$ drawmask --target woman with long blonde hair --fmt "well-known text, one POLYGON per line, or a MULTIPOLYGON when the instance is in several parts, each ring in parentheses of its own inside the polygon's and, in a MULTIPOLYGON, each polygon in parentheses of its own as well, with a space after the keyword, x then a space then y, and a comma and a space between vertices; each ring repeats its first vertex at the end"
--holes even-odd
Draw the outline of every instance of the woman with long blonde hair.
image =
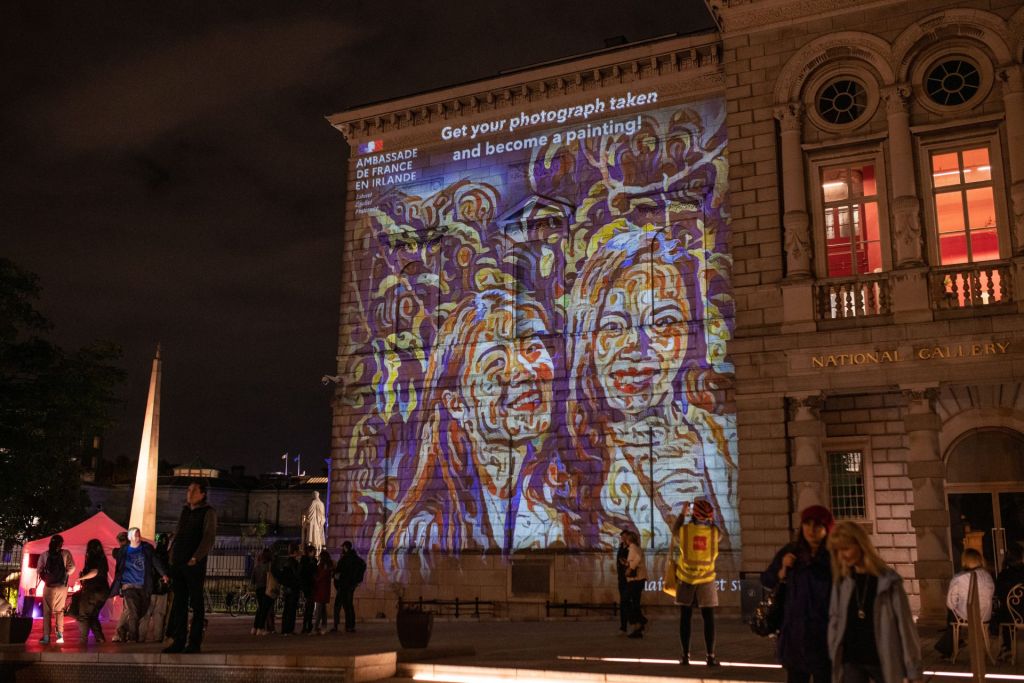
POLYGON ((922 674, 920 643, 901 576, 888 566, 880 556, 863 528, 855 522, 845 521, 834 526, 828 540, 832 563, 833 585, 830 599, 828 641, 834 683, 901 683, 905 678, 913 683, 921 680, 922 674))

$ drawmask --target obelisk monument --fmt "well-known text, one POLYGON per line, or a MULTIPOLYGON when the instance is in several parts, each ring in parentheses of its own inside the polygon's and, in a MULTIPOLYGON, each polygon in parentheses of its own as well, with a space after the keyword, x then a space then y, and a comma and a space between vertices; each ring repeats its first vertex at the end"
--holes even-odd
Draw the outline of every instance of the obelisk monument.
POLYGON ((147 405, 140 447, 138 464, 129 523, 129 527, 139 527, 143 538, 151 540, 155 537, 158 464, 161 365, 160 348, 158 343, 152 366, 147 405))

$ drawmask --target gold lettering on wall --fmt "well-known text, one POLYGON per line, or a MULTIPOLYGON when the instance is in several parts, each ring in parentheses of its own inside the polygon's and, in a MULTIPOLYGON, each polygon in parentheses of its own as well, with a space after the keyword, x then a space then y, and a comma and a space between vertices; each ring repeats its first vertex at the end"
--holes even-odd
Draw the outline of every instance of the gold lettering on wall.
POLYGON ((914 348, 912 353, 908 355, 904 349, 874 350, 869 351, 831 354, 820 354, 811 356, 811 368, 829 368, 850 367, 904 362, 910 360, 921 360, 925 361, 954 359, 996 355, 1004 355, 1008 352, 1011 342, 981 342, 933 345, 914 348))
POLYGON ((993 342, 989 343, 964 343, 952 345, 939 345, 920 348, 916 350, 916 357, 922 360, 946 359, 1005 354, 1010 346, 1010 342, 993 342))

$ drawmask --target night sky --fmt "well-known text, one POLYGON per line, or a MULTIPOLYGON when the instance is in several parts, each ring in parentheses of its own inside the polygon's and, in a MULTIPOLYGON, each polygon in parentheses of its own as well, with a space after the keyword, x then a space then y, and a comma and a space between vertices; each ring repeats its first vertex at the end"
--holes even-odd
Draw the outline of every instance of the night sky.
POLYGON ((163 372, 161 460, 176 463, 199 457, 222 468, 243 463, 250 474, 280 467, 282 452, 301 453, 306 471, 329 453, 331 389, 320 385, 321 376, 335 373, 347 145, 323 117, 358 105, 495 75, 505 70, 603 48, 605 38, 622 35, 633 41, 712 28, 701 0, 629 2, 260 2, 6 2, 0 12, 0 253, 40 276, 44 292, 38 307, 55 324, 54 339, 68 349, 102 338, 123 346, 126 379, 117 426, 107 434, 104 457, 137 456, 153 349, 162 342, 163 372))

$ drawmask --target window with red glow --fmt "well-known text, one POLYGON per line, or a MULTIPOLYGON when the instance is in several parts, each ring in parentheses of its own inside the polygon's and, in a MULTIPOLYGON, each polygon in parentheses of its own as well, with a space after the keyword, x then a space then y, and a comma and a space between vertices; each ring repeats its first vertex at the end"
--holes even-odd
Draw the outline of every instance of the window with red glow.
POLYGON ((827 271, 827 277, 842 277, 881 272, 883 268, 879 223, 878 194, 874 165, 869 163, 824 168, 821 172, 821 188, 823 200, 827 271))
POLYGON ((999 259, 1000 255, 990 157, 988 147, 975 147, 931 154, 931 166, 937 239, 941 266, 999 259))

